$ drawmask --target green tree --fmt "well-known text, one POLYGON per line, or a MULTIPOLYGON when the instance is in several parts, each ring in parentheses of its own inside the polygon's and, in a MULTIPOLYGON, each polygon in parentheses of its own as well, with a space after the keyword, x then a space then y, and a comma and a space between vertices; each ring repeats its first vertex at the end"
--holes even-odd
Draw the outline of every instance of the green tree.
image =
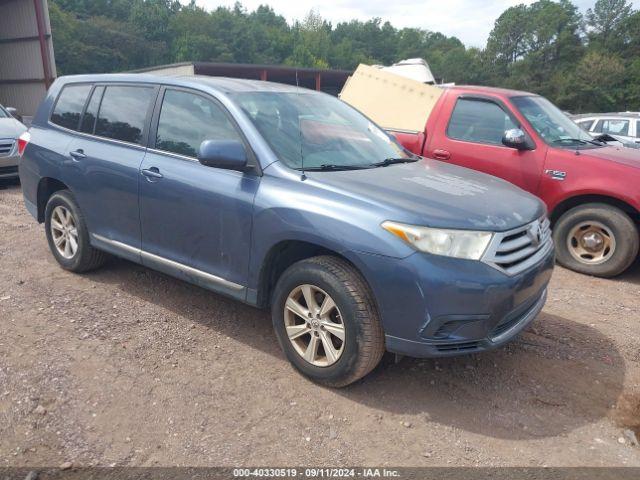
POLYGON ((586 13, 585 23, 587 28, 587 32, 591 41, 598 43, 603 47, 614 46, 610 44, 617 41, 621 32, 621 28, 627 20, 632 15, 632 6, 625 0, 597 0, 593 9, 588 9, 586 13))

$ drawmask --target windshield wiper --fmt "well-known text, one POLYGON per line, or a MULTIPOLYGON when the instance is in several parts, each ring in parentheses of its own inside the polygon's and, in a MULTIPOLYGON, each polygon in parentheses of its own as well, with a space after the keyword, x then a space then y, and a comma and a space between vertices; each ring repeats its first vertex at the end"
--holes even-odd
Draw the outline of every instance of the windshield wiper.
POLYGON ((406 163, 410 163, 417 162, 420 158, 410 157, 401 157, 397 158, 387 158, 383 161, 371 164, 372 167, 384 167, 395 164, 406 163))
POLYGON ((366 169, 371 167, 367 165, 347 165, 327 164, 323 164, 319 166, 309 167, 305 167, 304 170, 307 171, 334 171, 353 170, 366 169))
POLYGON ((557 139, 552 141, 553 144, 567 143, 569 142, 576 143, 584 145, 585 144, 592 144, 600 146, 601 145, 599 142, 575 138, 560 138, 562 139, 557 139))

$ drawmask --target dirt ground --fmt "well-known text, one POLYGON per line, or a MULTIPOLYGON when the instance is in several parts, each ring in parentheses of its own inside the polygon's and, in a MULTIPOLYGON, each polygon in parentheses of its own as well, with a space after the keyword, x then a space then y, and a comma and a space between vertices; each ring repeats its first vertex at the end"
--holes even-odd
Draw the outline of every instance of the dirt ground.
POLYGON ((67 461, 76 465, 161 466, 285 466, 391 465, 396 466, 473 465, 494 466, 640 466, 640 447, 634 445, 630 429, 640 432, 640 266, 615 281, 592 278, 556 268, 545 310, 522 337, 500 351, 451 359, 387 361, 363 381, 343 390, 322 389, 297 374, 286 362, 273 335, 268 314, 128 262, 115 259, 94 274, 74 275, 59 268, 48 250, 43 230, 25 211, 18 185, 0 190, 0 466, 57 466, 67 461))

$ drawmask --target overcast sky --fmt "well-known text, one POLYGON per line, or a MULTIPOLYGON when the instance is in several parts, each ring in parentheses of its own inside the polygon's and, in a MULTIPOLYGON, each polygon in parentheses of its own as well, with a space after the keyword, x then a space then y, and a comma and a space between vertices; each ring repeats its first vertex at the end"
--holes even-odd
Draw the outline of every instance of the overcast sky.
MULTIPOLYGON (((531 4, 531 0, 321 0, 300 1, 290 0, 244 0, 240 2, 251 11, 261 4, 268 4, 279 14, 283 15, 290 22, 304 17, 309 10, 314 9, 324 18, 334 23, 354 19, 367 20, 373 17, 379 17, 397 27, 419 27, 433 31, 439 31, 447 35, 456 36, 469 46, 483 47, 496 19, 508 7, 522 3, 531 4)), ((223 5, 232 6, 236 0, 197 0, 197 4, 208 9, 223 5)), ((592 6, 596 0, 573 0, 575 4, 583 11, 592 6)), ((640 4, 640 0, 632 2, 637 8, 640 4)))

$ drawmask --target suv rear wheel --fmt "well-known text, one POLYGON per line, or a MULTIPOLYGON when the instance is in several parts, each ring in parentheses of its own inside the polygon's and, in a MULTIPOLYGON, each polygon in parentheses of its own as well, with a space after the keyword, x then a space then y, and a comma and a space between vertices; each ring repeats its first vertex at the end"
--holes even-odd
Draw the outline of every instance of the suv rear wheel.
POLYGON ((320 256, 296 262, 282 274, 275 288, 272 304, 272 318, 277 338, 289 361, 302 373, 318 383, 333 387, 343 387, 360 379, 376 367, 384 352, 384 335, 371 292, 361 276, 352 265, 338 258, 330 256, 320 256))
POLYGON ((560 264, 578 272, 601 277, 613 277, 625 271, 634 261, 637 256, 639 248, 638 230, 632 219, 625 212, 614 206, 596 203, 592 203, 576 207, 563 214, 555 225, 553 234, 556 247, 557 259, 560 264))
POLYGON ((62 190, 54 193, 49 199, 45 211, 45 230, 50 249, 58 262, 64 269, 79 273, 95 269, 102 265, 106 259, 106 254, 92 247, 89 242, 89 235, 84 218, 71 192, 67 190, 62 190))

